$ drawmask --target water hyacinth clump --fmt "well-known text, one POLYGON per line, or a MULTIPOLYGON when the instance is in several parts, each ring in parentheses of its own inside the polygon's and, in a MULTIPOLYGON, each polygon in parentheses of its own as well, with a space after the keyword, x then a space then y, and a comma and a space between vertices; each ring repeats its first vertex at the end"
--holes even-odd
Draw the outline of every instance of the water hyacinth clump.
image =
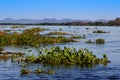
POLYGON ((61 49, 61 48, 57 46, 58 47, 53 47, 50 49, 46 49, 48 48, 44 49, 44 48, 40 51, 38 56, 35 57, 34 55, 30 56, 27 56, 25 61, 27 62, 36 63, 40 63, 52 65, 70 65, 74 64, 74 65, 76 64, 87 67, 88 66, 93 66, 99 64, 107 64, 109 61, 106 55, 103 55, 103 59, 102 57, 101 59, 96 57, 96 55, 95 55, 90 51, 87 49, 81 49, 77 50, 74 48, 70 48, 64 47, 64 49, 61 49))

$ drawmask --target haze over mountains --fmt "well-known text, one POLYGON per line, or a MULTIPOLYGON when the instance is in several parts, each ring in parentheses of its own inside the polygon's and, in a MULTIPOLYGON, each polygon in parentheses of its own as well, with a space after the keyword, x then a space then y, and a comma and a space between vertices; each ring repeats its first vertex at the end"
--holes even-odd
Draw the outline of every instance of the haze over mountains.
MULTIPOLYGON (((95 22, 91 20, 79 20, 67 19, 63 19, 59 20, 54 18, 50 18, 40 19, 17 19, 7 18, 3 20, 0 20, 0 23, 61 23, 74 22, 95 22)), ((111 20, 100 19, 95 21, 100 22, 107 22, 111 20)))

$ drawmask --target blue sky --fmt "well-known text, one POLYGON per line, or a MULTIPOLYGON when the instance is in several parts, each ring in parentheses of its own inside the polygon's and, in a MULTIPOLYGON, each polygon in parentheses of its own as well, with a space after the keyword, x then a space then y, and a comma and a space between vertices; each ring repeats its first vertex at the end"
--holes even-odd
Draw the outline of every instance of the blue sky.
POLYGON ((52 18, 63 19, 63 18, 80 19, 87 19, 91 20, 102 19, 115 19, 116 17, 120 17, 120 0, 0 0, 0 20, 6 18, 10 18, 17 19, 21 18, 28 19, 35 19, 52 18))

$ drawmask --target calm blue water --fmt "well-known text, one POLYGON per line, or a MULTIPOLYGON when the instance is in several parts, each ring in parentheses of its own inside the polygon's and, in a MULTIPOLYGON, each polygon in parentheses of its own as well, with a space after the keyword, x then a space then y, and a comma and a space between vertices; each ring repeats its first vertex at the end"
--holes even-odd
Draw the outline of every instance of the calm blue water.
POLYGON ((12 46, 7 46, 3 47, 4 49, 4 51, 19 52, 23 52, 27 54, 36 54, 37 56, 38 51, 43 47, 47 47, 49 48, 54 45, 55 46, 59 46, 63 48, 65 46, 69 47, 73 47, 77 49, 82 48, 87 48, 94 53, 98 57, 102 57, 102 54, 107 54, 111 62, 107 66, 99 65, 96 66, 91 68, 82 68, 79 66, 71 66, 67 67, 63 66, 55 67, 48 66, 44 66, 40 64, 26 64, 27 66, 26 68, 34 70, 40 68, 44 69, 45 70, 53 70, 56 72, 53 74, 49 74, 51 75, 45 74, 41 74, 37 75, 35 74, 21 75, 20 73, 20 69, 23 67, 20 67, 20 64, 14 63, 11 62, 11 60, 7 60, 5 61, 1 59, 0 60, 0 80, 27 80, 25 79, 32 80, 120 80, 120 36, 119 31, 120 33, 120 27, 116 27, 114 26, 110 27, 106 26, 105 27, 101 26, 94 26, 88 27, 91 29, 86 30, 87 26, 27 26, 24 28, 11 28, 11 26, 0 26, 0 30, 11 30, 11 32, 9 33, 16 32, 21 32, 26 29, 36 27, 40 27, 45 28, 50 30, 46 31, 45 31, 39 34, 46 34, 53 31, 60 31, 61 28, 62 30, 62 32, 66 32, 70 33, 74 35, 86 35, 86 39, 78 40, 78 42, 63 43, 57 44, 42 44, 40 48, 36 48, 28 46, 20 46, 16 47, 12 46), (101 38, 105 39, 106 43, 104 44, 96 45, 98 44, 86 44, 85 41, 89 39, 95 39, 97 38, 101 38), (94 34, 92 33, 95 29, 96 31, 98 27, 98 29, 111 33, 101 34, 94 34), (32 52, 28 52, 28 50, 32 50, 32 52), (26 48, 28 49, 25 49, 26 48))

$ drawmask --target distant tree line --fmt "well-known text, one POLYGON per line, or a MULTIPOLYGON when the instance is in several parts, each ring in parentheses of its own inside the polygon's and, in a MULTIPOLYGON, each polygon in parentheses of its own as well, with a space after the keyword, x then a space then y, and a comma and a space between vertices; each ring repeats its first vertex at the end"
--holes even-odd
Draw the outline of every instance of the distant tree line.
POLYGON ((0 25, 58 25, 71 26, 120 26, 120 18, 116 18, 115 20, 112 20, 108 22, 96 22, 98 21, 94 22, 74 22, 60 23, 0 23, 0 25))

